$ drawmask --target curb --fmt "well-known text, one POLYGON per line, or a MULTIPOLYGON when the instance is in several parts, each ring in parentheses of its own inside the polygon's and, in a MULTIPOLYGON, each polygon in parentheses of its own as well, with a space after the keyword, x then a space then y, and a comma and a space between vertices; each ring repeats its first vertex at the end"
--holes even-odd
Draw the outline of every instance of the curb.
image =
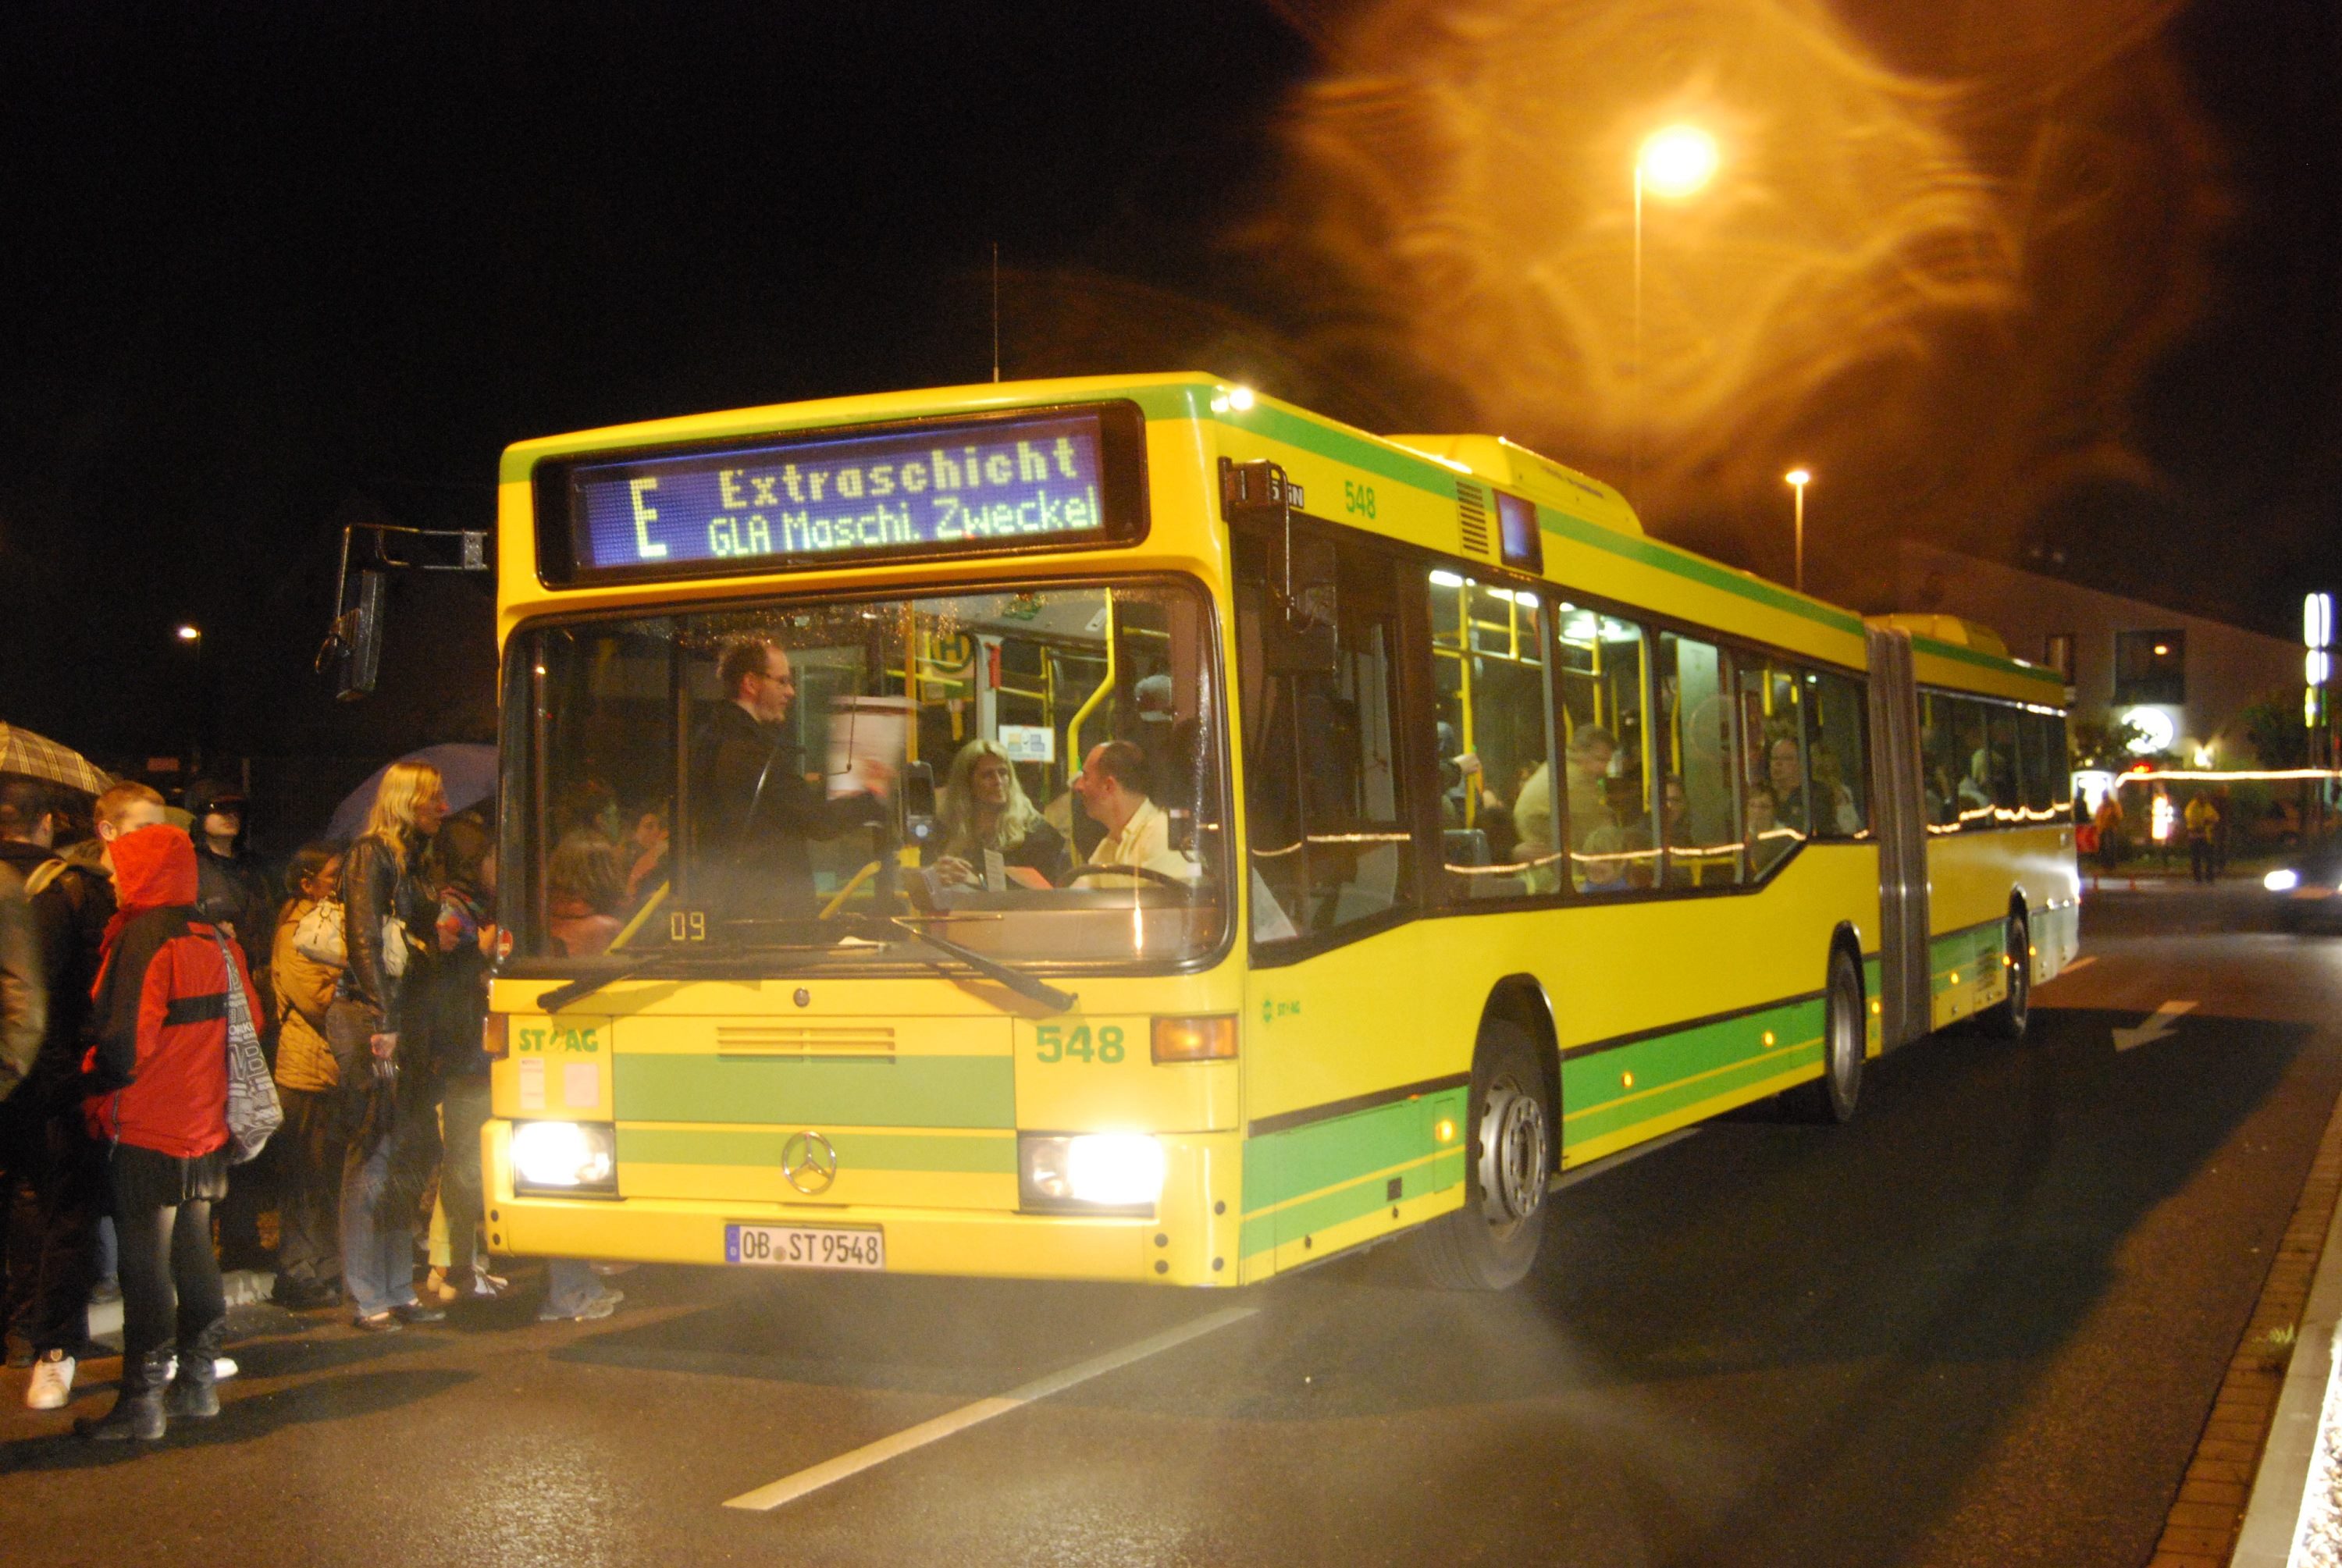
POLYGON ((2305 1182, 2234 1353, 2148 1568, 2282 1568, 2287 1560, 2318 1432, 2318 1420, 2333 1355, 2334 1325, 2342 1316, 2342 1100, 2337 1100, 2316 1149, 2305 1182))
MULTIPOLYGON (((237 1270, 223 1273, 223 1286, 227 1306, 234 1307, 266 1301, 275 1278, 273 1273, 252 1270, 237 1270)), ((105 1302, 93 1302, 87 1309, 86 1334, 91 1341, 119 1337, 122 1329, 123 1307, 119 1296, 105 1302)))
POLYGON ((2233 1568, 2280 1568, 2290 1560, 2300 1521, 2312 1501, 2305 1495, 2322 1428, 2342 1415, 2329 1404, 2328 1392, 2334 1368, 2337 1325, 2342 1323, 2342 1209, 2337 1209, 2325 1233, 2323 1253, 2309 1294, 2297 1342, 2232 1557, 2233 1568))

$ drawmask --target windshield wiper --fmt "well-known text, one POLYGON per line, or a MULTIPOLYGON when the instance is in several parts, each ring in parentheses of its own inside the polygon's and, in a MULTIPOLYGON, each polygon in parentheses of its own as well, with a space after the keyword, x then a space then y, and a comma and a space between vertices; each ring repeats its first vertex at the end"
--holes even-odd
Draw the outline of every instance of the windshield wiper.
POLYGON ((809 953, 791 963, 753 954, 679 954, 669 953, 644 958, 602 974, 573 980, 539 995, 536 1005, 547 1014, 555 1013, 609 985, 646 975, 657 971, 676 967, 692 975, 718 972, 718 977, 759 978, 796 973, 828 954, 826 947, 816 953, 809 953))
POLYGON ((1024 996, 1057 1012, 1071 1012, 1078 1005, 1078 995, 1060 989, 946 939, 939 937, 897 917, 886 916, 882 924, 901 937, 923 944, 1024 996))

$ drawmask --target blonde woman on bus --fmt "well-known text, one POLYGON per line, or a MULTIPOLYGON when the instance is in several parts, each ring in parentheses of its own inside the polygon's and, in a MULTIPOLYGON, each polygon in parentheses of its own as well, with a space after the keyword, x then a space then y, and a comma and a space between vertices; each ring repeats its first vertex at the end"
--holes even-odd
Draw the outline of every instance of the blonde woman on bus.
POLYGON ((983 883, 986 851, 997 853, 1010 878, 1021 882, 1013 868, 1024 868, 1055 885, 1069 872, 1070 860, 1065 839, 1041 814, 1024 792, 1009 754, 996 741, 977 738, 963 746, 953 761, 940 808, 942 841, 934 869, 937 882, 950 886, 983 883))

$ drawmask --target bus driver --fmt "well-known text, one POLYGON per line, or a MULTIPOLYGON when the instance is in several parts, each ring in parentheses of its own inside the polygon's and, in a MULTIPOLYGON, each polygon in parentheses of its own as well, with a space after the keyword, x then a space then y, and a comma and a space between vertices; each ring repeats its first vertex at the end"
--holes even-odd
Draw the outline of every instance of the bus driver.
MULTIPOLYGON (((805 918, 816 912, 807 840, 834 838, 856 826, 879 820, 884 804, 866 792, 829 800, 806 776, 802 753, 786 721, 797 688, 786 652, 765 638, 751 636, 726 643, 716 668, 724 699, 693 739, 690 764, 693 850, 708 906, 726 918, 805 918)), ((883 788, 885 765, 874 760, 867 764, 883 788)))

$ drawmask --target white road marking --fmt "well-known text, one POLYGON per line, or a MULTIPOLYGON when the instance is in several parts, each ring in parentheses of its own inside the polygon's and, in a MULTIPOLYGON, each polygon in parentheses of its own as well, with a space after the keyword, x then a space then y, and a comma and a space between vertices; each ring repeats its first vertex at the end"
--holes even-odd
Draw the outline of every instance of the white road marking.
POLYGON ((1230 1308, 1221 1310, 1031 1382, 1004 1395, 980 1401, 726 1501, 726 1508, 765 1512, 991 1419, 1255 1315, 1259 1308, 1230 1308))
POLYGON ((2127 1029, 2117 1028, 2112 1031, 2115 1044, 2119 1053, 2163 1039, 2172 1032, 2179 1017, 2194 1010, 2198 1005, 2195 1000, 2167 1000, 2140 1025, 2127 1029))

